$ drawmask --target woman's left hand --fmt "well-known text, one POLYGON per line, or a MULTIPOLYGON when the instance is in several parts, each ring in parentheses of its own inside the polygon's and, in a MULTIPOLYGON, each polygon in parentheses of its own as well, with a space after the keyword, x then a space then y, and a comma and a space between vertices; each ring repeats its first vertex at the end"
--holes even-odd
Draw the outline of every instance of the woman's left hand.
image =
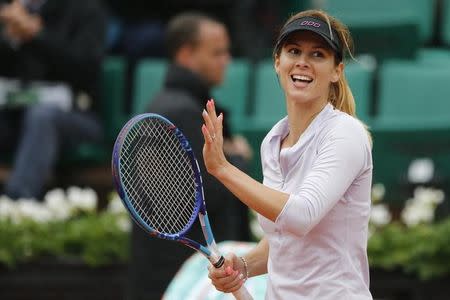
POLYGON ((205 143, 203 149, 203 157, 206 169, 213 176, 217 177, 224 168, 228 162, 223 151, 223 113, 217 116, 213 99, 207 101, 206 108, 202 114, 204 121, 202 128, 202 132, 204 137, 205 143))
POLYGON ((235 254, 231 253, 226 256, 224 264, 221 268, 217 269, 210 265, 208 267, 208 276, 211 280, 211 282, 215 287, 219 291, 226 293, 234 292, 238 290, 244 283, 247 279, 245 275, 246 270, 242 260, 238 258, 235 254))

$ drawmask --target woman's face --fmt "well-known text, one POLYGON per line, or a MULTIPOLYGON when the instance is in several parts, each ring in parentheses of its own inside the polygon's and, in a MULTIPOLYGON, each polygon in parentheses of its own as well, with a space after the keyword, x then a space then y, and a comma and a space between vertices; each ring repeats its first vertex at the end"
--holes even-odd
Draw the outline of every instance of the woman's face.
POLYGON ((334 51, 328 45, 324 39, 319 35, 309 31, 299 31, 291 34, 283 45, 279 54, 275 59, 275 69, 282 87, 288 100, 297 103, 307 103, 312 104, 312 101, 316 101, 318 105, 328 102, 329 89, 332 82, 337 82, 343 70, 343 66, 342 62, 337 65, 335 63, 334 51))

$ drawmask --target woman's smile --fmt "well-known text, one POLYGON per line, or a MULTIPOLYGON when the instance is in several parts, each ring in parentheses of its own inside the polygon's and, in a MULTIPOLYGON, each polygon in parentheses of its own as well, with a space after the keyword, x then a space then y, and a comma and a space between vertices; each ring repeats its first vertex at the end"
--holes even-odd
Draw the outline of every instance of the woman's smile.
POLYGON ((309 75, 296 74, 292 74, 291 77, 291 79, 295 87, 301 88, 305 88, 306 87, 311 83, 314 81, 313 77, 309 75))

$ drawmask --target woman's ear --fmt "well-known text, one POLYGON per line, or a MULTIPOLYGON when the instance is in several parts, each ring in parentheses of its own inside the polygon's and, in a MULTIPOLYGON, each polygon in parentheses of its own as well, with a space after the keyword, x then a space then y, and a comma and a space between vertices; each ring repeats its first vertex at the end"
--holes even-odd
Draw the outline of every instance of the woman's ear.
POLYGON ((344 70, 344 65, 341 61, 334 69, 332 76, 332 82, 335 83, 339 81, 340 77, 341 77, 344 70))
POLYGON ((275 55, 274 63, 274 67, 275 71, 277 74, 278 76, 279 74, 279 68, 280 62, 279 55, 275 55))

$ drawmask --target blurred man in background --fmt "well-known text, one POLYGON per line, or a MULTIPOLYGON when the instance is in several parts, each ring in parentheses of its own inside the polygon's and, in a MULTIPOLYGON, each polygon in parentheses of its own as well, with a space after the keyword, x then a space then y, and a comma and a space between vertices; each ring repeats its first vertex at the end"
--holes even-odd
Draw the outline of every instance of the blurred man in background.
POLYGON ((98 111, 99 75, 104 48, 105 26, 106 22, 103 9, 96 0, 19 0, 7 1, 3 0, 0 5, 0 135, 2 157, 5 153, 15 151, 12 172, 4 187, 5 194, 12 198, 39 198, 64 147, 71 147, 83 141, 97 142, 102 139, 102 127, 94 112, 98 111))
MULTIPOLYGON (((147 111, 160 114, 166 117, 181 129, 190 142, 200 165, 201 173, 206 174, 205 168, 201 159, 202 155, 203 138, 201 132, 202 121, 198 118, 207 100, 211 99, 211 88, 222 83, 227 66, 230 62, 229 41, 227 30, 223 24, 209 17, 195 13, 184 13, 173 18, 168 25, 166 39, 170 63, 162 89, 151 102, 147 111)), ((132 253, 130 271, 129 299, 159 299, 181 265, 194 251, 178 244, 150 238, 136 225, 133 230, 132 243, 132 253)), ((247 211, 242 205, 237 206, 230 193, 212 177, 204 175, 203 179, 207 206, 216 241, 248 239, 248 231, 246 219, 247 211)), ((235 163, 244 168, 246 161, 251 157, 250 148, 245 139, 231 135, 228 124, 224 124, 225 141, 224 146, 226 152, 235 163)), ((200 228, 196 229, 188 235, 195 240, 204 241, 200 228)))

